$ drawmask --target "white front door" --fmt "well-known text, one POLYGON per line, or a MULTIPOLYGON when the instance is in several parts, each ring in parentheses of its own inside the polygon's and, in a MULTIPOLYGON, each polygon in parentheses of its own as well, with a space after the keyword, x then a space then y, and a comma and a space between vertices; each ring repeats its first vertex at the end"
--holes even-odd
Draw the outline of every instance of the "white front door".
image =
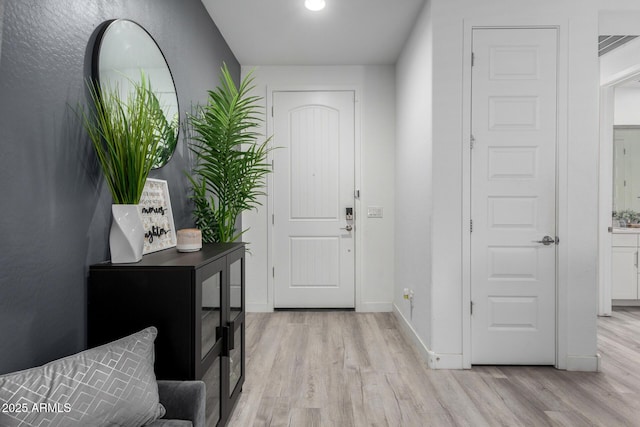
POLYGON ((472 364, 526 364, 547 365, 555 363, 556 299, 556 152, 557 130, 557 31, 553 29, 473 29, 472 107, 471 194, 471 302, 472 364))
POLYGON ((274 149, 273 196, 273 228, 274 308, 355 308, 355 273, 354 220, 346 217, 349 208, 354 216, 354 150, 355 146, 354 91, 307 91, 303 92, 273 92, 274 122, 274 149))

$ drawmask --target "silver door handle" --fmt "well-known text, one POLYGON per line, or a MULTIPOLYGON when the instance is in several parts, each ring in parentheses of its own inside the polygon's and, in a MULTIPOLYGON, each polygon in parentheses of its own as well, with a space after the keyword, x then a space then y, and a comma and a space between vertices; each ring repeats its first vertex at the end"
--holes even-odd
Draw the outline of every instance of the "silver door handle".
POLYGON ((341 230, 345 230, 350 232, 351 231, 353 230, 353 226, 349 224, 347 224, 346 227, 340 228, 341 230))
POLYGON ((541 243, 545 245, 546 246, 554 244, 557 244, 559 241, 558 237, 554 239, 553 237, 549 236, 544 236, 542 240, 534 241, 533 242, 537 243, 541 243))

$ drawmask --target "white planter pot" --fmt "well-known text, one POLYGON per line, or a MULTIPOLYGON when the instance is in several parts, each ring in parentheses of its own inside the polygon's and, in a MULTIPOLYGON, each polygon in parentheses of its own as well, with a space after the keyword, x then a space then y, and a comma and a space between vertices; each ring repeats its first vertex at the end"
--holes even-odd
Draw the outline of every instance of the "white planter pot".
POLYGON ((112 204, 112 222, 110 232, 110 241, 111 263, 132 263, 140 261, 142 257, 144 242, 144 230, 139 205, 127 204, 112 204))

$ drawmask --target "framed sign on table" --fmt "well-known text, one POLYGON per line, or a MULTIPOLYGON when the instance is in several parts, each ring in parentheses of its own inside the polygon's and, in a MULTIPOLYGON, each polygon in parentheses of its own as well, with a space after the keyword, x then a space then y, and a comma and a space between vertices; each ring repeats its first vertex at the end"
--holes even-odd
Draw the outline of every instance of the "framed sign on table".
POLYGON ((170 200, 167 181, 163 180, 148 178, 145 184, 139 204, 145 235, 143 254, 159 251, 176 246, 177 240, 170 200))

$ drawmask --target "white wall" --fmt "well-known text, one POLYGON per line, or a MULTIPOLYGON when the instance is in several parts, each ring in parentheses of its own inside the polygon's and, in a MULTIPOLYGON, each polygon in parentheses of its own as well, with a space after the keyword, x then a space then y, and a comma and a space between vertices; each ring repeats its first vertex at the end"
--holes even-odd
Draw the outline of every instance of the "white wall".
POLYGON ((396 182, 395 188, 397 213, 395 228, 395 269, 394 308, 411 326, 425 347, 431 347, 431 290, 432 268, 432 193, 433 189, 432 130, 432 62, 433 40, 430 5, 427 1, 396 65, 397 110, 396 115, 396 182), (404 287, 414 290, 413 311, 410 302, 403 298, 404 287))
MULTIPOLYGON (((274 90, 337 89, 356 89, 356 115, 359 119, 356 142, 360 162, 356 166, 356 184, 361 193, 361 198, 356 202, 357 230, 356 267, 357 271, 356 308, 360 311, 388 311, 392 310, 394 267, 394 193, 395 71, 393 66, 243 66, 242 71, 243 76, 253 69, 257 95, 264 97, 265 106, 270 104, 271 94, 274 90), (384 217, 380 219, 366 217, 366 206, 383 206, 384 217)), ((258 211, 243 213, 243 226, 251 228, 245 235, 244 240, 250 242, 246 265, 246 301, 248 311, 269 311, 273 309, 273 287, 267 237, 269 229, 267 199, 258 211)))
POLYGON ((507 0, 431 0, 431 14, 424 13, 419 17, 416 28, 398 64, 397 199, 397 211, 403 212, 417 205, 431 210, 431 230, 419 234, 430 241, 431 252, 424 241, 416 245, 406 231, 416 226, 419 231, 429 219, 429 213, 404 225, 396 224, 396 302, 402 315, 406 313, 398 294, 404 283, 420 283, 431 290, 431 297, 415 299, 414 318, 409 324, 434 355, 441 358, 436 367, 467 367, 464 356, 469 354, 466 343, 469 326, 468 306, 463 305, 467 285, 463 281, 463 199, 463 129, 468 128, 465 94, 464 66, 470 43, 468 35, 472 26, 551 25, 558 26, 560 37, 559 111, 560 117, 559 148, 559 201, 558 234, 560 238, 558 284, 558 367, 565 369, 594 370, 598 367, 596 323, 597 208, 598 168, 598 90, 599 84, 597 46, 599 9, 639 9, 637 2, 626 0, 595 0, 564 2, 545 0, 530 2, 507 0), (433 158, 431 175, 420 185, 411 187, 417 198, 399 194, 403 183, 424 174, 423 165, 407 160, 408 155, 401 150, 422 145, 414 153, 419 159, 433 158), (402 247, 420 252, 411 259, 424 261, 426 266, 402 269, 402 247), (421 80, 430 78, 427 64, 433 64, 431 100, 421 80), (411 64, 420 64, 424 70, 421 77, 411 64), (431 132, 421 120, 429 121, 433 124, 431 132), (401 117, 401 113, 411 111, 411 117, 401 117), (410 92, 413 84, 418 88, 413 96, 410 92), (409 130, 420 129, 423 133, 409 130))
MULTIPOLYGON (((614 119, 614 125, 640 125, 640 87, 616 87, 615 92, 614 119)), ((640 65, 640 55, 636 59, 640 65)))
POLYGON ((638 5, 632 1, 626 1, 600 2, 601 7, 599 13, 599 35, 640 35, 640 10, 637 9, 638 5))

